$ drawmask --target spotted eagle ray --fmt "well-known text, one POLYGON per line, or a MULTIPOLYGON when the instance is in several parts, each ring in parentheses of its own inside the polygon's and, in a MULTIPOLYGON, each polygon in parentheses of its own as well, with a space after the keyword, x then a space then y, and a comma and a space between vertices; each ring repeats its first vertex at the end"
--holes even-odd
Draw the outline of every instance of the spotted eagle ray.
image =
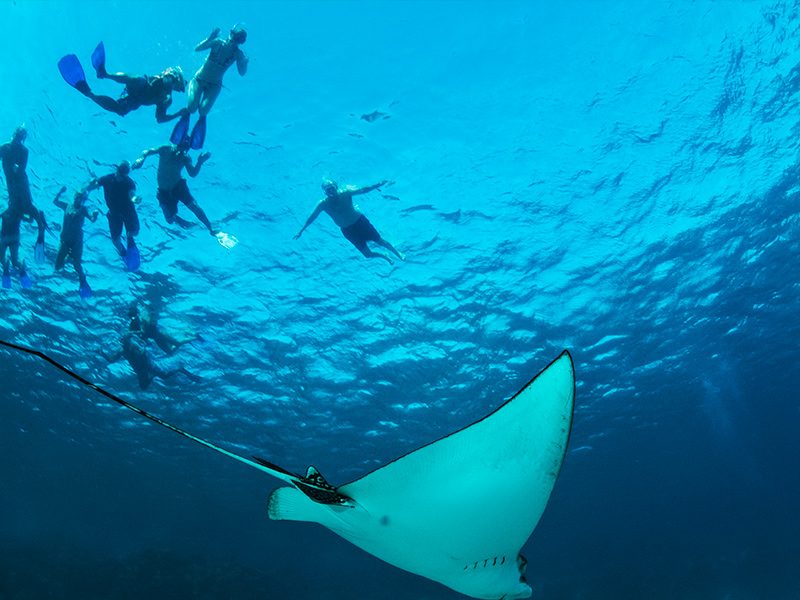
POLYGON ((267 510, 271 519, 317 522, 358 547, 392 565, 440 583, 470 597, 489 600, 508 600, 531 597, 532 591, 525 578, 526 559, 519 553, 540 519, 560 471, 570 435, 575 393, 574 365, 567 350, 494 411, 470 425, 407 454, 350 483, 334 488, 312 465, 304 476, 295 474, 259 457, 244 458, 168 423, 99 387, 39 351, 0 340, 0 345, 37 356, 107 398, 168 429, 224 455, 265 472, 289 484, 270 493, 267 510))

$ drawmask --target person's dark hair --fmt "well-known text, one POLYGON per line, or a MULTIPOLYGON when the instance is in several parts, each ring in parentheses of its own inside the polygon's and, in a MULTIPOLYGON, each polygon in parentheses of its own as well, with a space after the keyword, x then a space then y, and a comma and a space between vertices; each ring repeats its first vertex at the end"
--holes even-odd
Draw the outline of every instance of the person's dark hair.
POLYGON ((241 25, 237 24, 231 30, 231 37, 236 44, 242 44, 246 42, 247 37, 247 33, 245 29, 241 25))
POLYGON ((117 166, 117 173, 121 175, 129 175, 131 168, 130 162, 126 160, 122 160, 117 166))

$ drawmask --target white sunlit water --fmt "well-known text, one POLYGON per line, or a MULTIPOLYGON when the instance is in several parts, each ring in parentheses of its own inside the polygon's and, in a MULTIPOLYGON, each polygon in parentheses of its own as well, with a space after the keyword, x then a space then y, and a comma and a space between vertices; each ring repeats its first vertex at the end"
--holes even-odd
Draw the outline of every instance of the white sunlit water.
MULTIPOLYGON (((82 303, 73 272, 53 273, 56 236, 48 236, 48 265, 33 262, 34 228, 23 225, 23 251, 35 282, 33 290, 0 290, 1 337, 45 350, 80 373, 186 429, 243 454, 258 454, 298 472, 312 462, 337 485, 483 416, 567 347, 576 359, 578 395, 571 449, 544 520, 524 549, 536 598, 793 598, 800 523, 790 505, 800 489, 790 458, 797 447, 789 424, 797 421, 798 247, 797 119, 800 54, 797 7, 794 3, 252 2, 17 2, 0 4, 0 30, 10 49, 0 65, 0 141, 26 122, 34 200, 57 225, 62 215, 50 202, 63 184, 71 190, 167 139, 172 125, 157 125, 149 107, 122 118, 105 112, 65 84, 55 67, 60 55, 76 52, 95 90, 115 94, 120 87, 93 79, 88 56, 102 38, 111 68, 151 74, 178 63, 191 75, 204 58, 192 48, 214 27, 246 23, 248 75, 230 72, 210 117, 206 148, 213 156, 188 186, 213 221, 240 242, 226 250, 200 227, 184 232, 164 223, 155 198, 155 160, 133 175, 140 194, 142 268, 130 275, 115 255, 103 219, 87 224, 84 262, 95 296, 82 303), (166 381, 141 392, 129 366, 101 358, 116 348, 133 298, 161 304, 163 325, 203 337, 169 359, 202 375, 203 382, 166 381), (393 265, 363 259, 324 214, 296 241, 292 239, 320 197, 323 176, 362 186, 388 178, 391 184, 358 200, 378 230, 407 256, 393 265)), ((274 483, 194 447, 63 381, 48 366, 6 353, 0 356, 2 479, 0 552, 51 576, 35 584, 19 565, 0 570, 0 597, 30 598, 58 588, 68 597, 100 597, 90 573, 117 597, 176 597, 229 597, 456 598, 455 594, 392 569, 309 526, 268 522, 263 500, 274 483), (198 574, 190 565, 221 565, 198 574)))

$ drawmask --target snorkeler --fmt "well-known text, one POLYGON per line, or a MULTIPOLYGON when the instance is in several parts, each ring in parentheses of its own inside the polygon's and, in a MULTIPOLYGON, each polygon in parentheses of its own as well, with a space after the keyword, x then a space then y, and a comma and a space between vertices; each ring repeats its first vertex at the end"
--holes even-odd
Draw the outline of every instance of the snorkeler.
POLYGON ((105 201, 109 209, 107 215, 111 239, 118 253, 124 259, 128 271, 136 271, 140 265, 140 254, 135 242, 135 237, 139 232, 139 221, 135 206, 138 199, 135 195, 136 184, 129 176, 131 167, 129 162, 125 160, 119 163, 114 172, 93 180, 87 187, 87 192, 102 187, 104 191, 105 201), (121 238, 123 226, 126 232, 127 246, 122 243, 121 238))
POLYGON ((190 114, 198 111, 199 118, 190 135, 191 149, 202 149, 206 132, 206 118, 221 90, 223 77, 228 68, 236 63, 239 74, 243 77, 247 72, 248 59, 239 46, 245 43, 247 36, 246 29, 236 24, 230 31, 228 38, 222 40, 218 36, 221 29, 215 28, 208 37, 196 46, 195 52, 210 50, 206 59, 189 84, 187 92, 188 97, 187 114, 183 115, 176 125, 170 138, 173 143, 179 144, 182 138, 188 133, 190 114))
POLYGON ((373 252, 367 245, 368 240, 389 250, 402 261, 405 257, 380 235, 364 214, 353 203, 352 195, 363 194, 378 189, 388 182, 384 180, 379 183, 361 188, 349 187, 340 189, 335 181, 327 179, 321 184, 326 197, 319 202, 299 232, 293 237, 298 240, 303 232, 324 210, 340 228, 344 236, 367 258, 381 258, 392 264, 391 258, 385 254, 373 252))
POLYGON ((197 176, 203 164, 210 158, 211 154, 206 152, 199 155, 195 165, 189 155, 190 143, 188 136, 184 135, 179 145, 169 144, 145 150, 140 157, 134 161, 132 168, 137 169, 143 165, 147 157, 157 154, 159 158, 157 173, 157 198, 167 223, 176 223, 184 228, 190 227, 191 223, 178 216, 178 202, 183 203, 207 228, 211 235, 217 236, 218 232, 213 228, 206 214, 190 193, 186 180, 180 175, 184 167, 189 176, 193 178, 197 176))
POLYGON ((0 261, 2 261, 2 288, 10 288, 12 284, 8 261, 6 261, 6 251, 9 251, 11 263, 19 274, 20 284, 24 289, 28 289, 32 287, 32 283, 26 271, 24 263, 19 261, 20 227, 22 216, 18 211, 12 211, 9 208, 0 215, 0 261))
MULTIPOLYGON (((7 223, 4 219, 7 235, 13 238, 16 234, 16 250, 12 250, 12 256, 18 252, 19 242, 19 222, 23 218, 27 221, 35 220, 38 227, 37 239, 34 247, 34 254, 37 262, 43 262, 45 257, 44 235, 46 227, 46 223, 43 212, 35 208, 31 194, 29 181, 26 171, 29 152, 24 143, 27 137, 27 131, 24 126, 20 126, 15 130, 10 142, 0 145, 0 157, 6 180, 9 198, 7 223)), ((16 266, 16 261, 12 260, 16 266)))
POLYGON ((201 339, 199 335, 183 339, 179 339, 175 336, 167 332, 159 324, 157 311, 151 306, 149 306, 142 302, 135 301, 129 306, 128 315, 131 320, 131 328, 139 330, 143 338, 152 339, 164 353, 171 355, 182 345, 201 339))
POLYGON ((108 362, 115 362, 124 357, 136 374, 141 389, 146 390, 156 377, 166 379, 181 373, 195 383, 203 379, 181 366, 169 369, 164 367, 153 359, 147 347, 146 338, 137 319, 131 319, 128 331, 122 336, 122 348, 113 355, 102 354, 108 362))
POLYGON ((60 243, 55 262, 55 267, 57 271, 62 269, 67 258, 71 258, 75 270, 79 277, 79 294, 82 299, 87 299, 92 296, 92 291, 88 283, 82 265, 83 241, 83 225, 86 217, 95 223, 100 212, 96 210, 90 214, 86 204, 88 193, 85 188, 75 192, 73 203, 69 204, 58 199, 66 191, 66 187, 62 187, 54 199, 53 203, 64 210, 64 215, 60 238, 60 243))
POLYGON ((167 114, 167 108, 172 104, 172 91, 185 91, 185 82, 180 67, 169 67, 156 76, 132 76, 121 72, 111 73, 106 70, 104 45, 101 41, 91 55, 91 61, 99 79, 107 79, 124 84, 125 88, 118 99, 93 93, 86 80, 85 74, 79 60, 75 54, 68 54, 61 58, 58 64, 59 71, 67 83, 92 100, 102 108, 118 115, 123 116, 142 106, 156 106, 155 114, 157 122, 163 123, 188 113, 185 108, 171 115, 167 114))

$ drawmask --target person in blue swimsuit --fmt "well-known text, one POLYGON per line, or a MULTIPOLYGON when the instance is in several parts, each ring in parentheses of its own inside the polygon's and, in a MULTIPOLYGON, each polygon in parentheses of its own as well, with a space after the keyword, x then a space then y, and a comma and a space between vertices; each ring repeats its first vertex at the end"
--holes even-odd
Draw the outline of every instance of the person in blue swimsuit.
POLYGON ((390 251, 400 260, 404 260, 404 256, 395 249, 393 245, 384 239, 366 217, 353 202, 353 196, 366 193, 378 189, 387 183, 385 180, 373 185, 360 188, 353 187, 339 188, 335 181, 327 179, 321 184, 326 197, 319 202, 299 232, 293 237, 298 240, 303 232, 318 217, 321 212, 326 212, 341 229, 343 235, 367 258, 382 258, 391 264, 392 260, 388 255, 372 251, 368 246, 366 242, 373 242, 390 251))

